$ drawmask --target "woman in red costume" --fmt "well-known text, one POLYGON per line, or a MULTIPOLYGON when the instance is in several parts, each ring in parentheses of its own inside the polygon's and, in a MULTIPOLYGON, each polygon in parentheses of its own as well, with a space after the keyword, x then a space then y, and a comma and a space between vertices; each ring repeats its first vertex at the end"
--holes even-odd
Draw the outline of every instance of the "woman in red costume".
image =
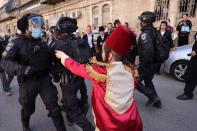
POLYGON ((142 131, 142 123, 140 117, 134 97, 135 80, 137 73, 133 65, 123 63, 123 57, 128 55, 128 51, 132 45, 135 38, 134 34, 122 25, 119 25, 108 38, 102 48, 103 48, 102 56, 104 63, 97 62, 94 58, 93 60, 92 58, 91 65, 80 64, 75 61, 64 53, 60 51, 56 51, 56 57, 61 59, 62 64, 76 75, 83 77, 93 82, 92 100, 93 114, 95 119, 96 127, 96 131, 142 131))

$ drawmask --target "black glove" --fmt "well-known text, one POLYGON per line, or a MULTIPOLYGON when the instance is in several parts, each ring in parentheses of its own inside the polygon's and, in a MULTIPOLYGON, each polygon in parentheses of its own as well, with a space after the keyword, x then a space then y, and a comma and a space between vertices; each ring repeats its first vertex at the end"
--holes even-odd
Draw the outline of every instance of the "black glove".
POLYGON ((32 68, 29 66, 28 65, 25 69, 24 75, 30 75, 32 72, 32 68))
POLYGON ((16 73, 17 77, 19 83, 23 83, 25 81, 25 77, 23 76, 25 76, 25 72, 26 68, 25 66, 20 66, 22 67, 19 67, 16 73))
POLYGON ((53 78, 54 82, 59 82, 60 80, 60 74, 53 74, 53 78))
POLYGON ((21 66, 17 71, 17 76, 31 75, 33 72, 33 68, 29 66, 21 66))
POLYGON ((23 76, 25 73, 26 67, 24 66, 20 66, 17 70, 16 75, 19 76, 23 76))

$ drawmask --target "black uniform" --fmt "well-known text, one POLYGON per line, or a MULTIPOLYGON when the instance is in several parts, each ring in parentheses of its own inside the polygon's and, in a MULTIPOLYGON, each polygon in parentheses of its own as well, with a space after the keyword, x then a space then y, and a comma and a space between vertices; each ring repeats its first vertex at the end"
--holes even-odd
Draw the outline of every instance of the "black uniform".
MULTIPOLYGON (((94 43, 94 35, 92 35, 92 47, 90 47, 91 56, 94 56, 96 52, 96 49, 94 43)), ((88 45, 89 42, 88 41, 88 35, 86 34, 84 35, 83 35, 82 39, 86 41, 88 45)))
MULTIPOLYGON (((186 81, 186 85, 184 90, 184 94, 190 97, 193 97, 193 92, 197 84, 197 67, 196 69, 197 65, 197 56, 193 56, 195 57, 192 57, 188 65, 188 68, 187 68, 185 76, 184 76, 186 81)), ((193 46, 192 51, 195 51, 197 54, 197 33, 195 36, 195 42, 193 46)))
POLYGON ((57 130, 58 131, 66 131, 64 124, 64 121, 62 116, 61 111, 57 103, 57 91, 56 87, 52 83, 50 78, 49 73, 51 66, 51 55, 48 47, 46 43, 42 43, 40 39, 32 41, 24 35, 20 35, 7 45, 6 49, 3 54, 1 64, 2 66, 7 72, 16 74, 19 85, 19 102, 22 107, 21 114, 21 119, 23 126, 28 128, 29 124, 30 116, 34 113, 35 109, 35 101, 38 94, 40 95, 45 105, 47 110, 48 110, 57 130))
POLYGON ((152 35, 150 35, 157 32, 157 29, 152 26, 146 26, 142 28, 142 33, 139 38, 138 44, 139 52, 139 56, 140 60, 139 69, 140 81, 144 81, 146 88, 143 89, 142 90, 140 85, 137 89, 144 94, 150 99, 157 97, 157 93, 154 86, 153 81, 152 81, 158 67, 159 63, 155 62, 154 61, 154 39, 152 35), (149 89, 146 89, 147 88, 149 89))
MULTIPOLYGON (((64 67, 63 67, 61 63, 59 63, 59 65, 57 60, 54 60, 55 70, 61 74, 61 78, 60 85, 62 89, 62 99, 67 115, 67 120, 68 118, 71 122, 75 122, 78 125, 84 130, 82 131, 92 131, 95 129, 94 128, 91 124, 86 117, 87 110, 86 108, 84 112, 84 104, 87 104, 87 99, 88 99, 86 86, 83 78, 77 76, 72 73, 64 67), (80 89, 81 93, 81 100, 78 99, 77 94, 77 93, 80 89)), ((73 38, 75 37, 68 35, 70 36, 66 36, 60 40, 57 40, 52 48, 53 52, 56 50, 60 50, 69 55, 69 56, 77 61, 79 61, 80 56, 79 55, 77 51, 77 43, 72 43, 72 41, 77 38, 73 38)), ((59 73, 54 73, 57 74, 59 73)))
POLYGON ((98 49, 97 56, 97 60, 102 61, 102 55, 101 57, 102 53, 102 46, 107 38, 109 36, 106 34, 105 33, 103 37, 101 37, 101 35, 98 36, 97 41, 97 51, 98 49))
MULTIPOLYGON (((14 77, 14 75, 6 72, 3 70, 1 66, 0 67, 0 77, 2 84, 4 93, 5 92, 9 92, 11 90, 10 85, 10 84, 12 81, 14 77)), ((6 45, 5 40, 4 42, 2 38, 0 41, 0 59, 1 61, 3 51, 4 51, 6 46, 5 43, 6 45)))
MULTIPOLYGON (((161 40, 162 41, 164 42, 167 41, 166 44, 169 44, 169 49, 175 48, 174 47, 174 46, 172 38, 172 34, 170 30, 166 30, 164 34, 162 35, 160 30, 158 30, 158 36, 161 40)), ((157 73, 160 74, 160 70, 161 66, 162 63, 160 63, 157 70, 157 73)), ((170 53, 170 50, 169 51, 170 53)))
POLYGON ((135 64, 136 57, 138 54, 138 47, 136 37, 133 42, 134 43, 130 49, 129 52, 129 56, 128 54, 127 59, 130 63, 135 64))

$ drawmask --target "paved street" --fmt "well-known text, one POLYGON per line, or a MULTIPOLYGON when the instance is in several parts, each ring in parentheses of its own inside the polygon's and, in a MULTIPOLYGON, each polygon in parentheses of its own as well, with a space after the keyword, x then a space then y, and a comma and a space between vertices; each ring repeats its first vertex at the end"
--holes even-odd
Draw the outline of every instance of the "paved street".
MULTIPOLYGON (((176 81, 167 74, 163 74, 160 76, 156 76, 154 80, 155 81, 158 93, 162 99, 163 107, 162 109, 148 108, 144 106, 147 100, 147 98, 137 92, 135 94, 138 105, 143 122, 144 127, 144 131, 197 131, 197 89, 195 92, 195 99, 190 101, 179 101, 174 98, 183 91, 184 83, 176 81)), ((21 131, 20 114, 20 107, 18 103, 18 86, 15 79, 11 86, 14 94, 10 97, 6 97, 1 90, 0 97, 0 131, 21 131)), ((44 106, 39 97, 38 96, 37 102, 37 106, 36 111, 31 120, 31 128, 35 131, 55 131, 54 127, 51 120, 47 116, 47 112, 44 106)), ((80 129, 76 126, 72 127, 68 127, 68 131, 80 131, 80 129)), ((88 117, 93 123, 93 120, 90 111, 88 117)), ((90 87, 90 82, 87 82, 88 87, 90 87)))

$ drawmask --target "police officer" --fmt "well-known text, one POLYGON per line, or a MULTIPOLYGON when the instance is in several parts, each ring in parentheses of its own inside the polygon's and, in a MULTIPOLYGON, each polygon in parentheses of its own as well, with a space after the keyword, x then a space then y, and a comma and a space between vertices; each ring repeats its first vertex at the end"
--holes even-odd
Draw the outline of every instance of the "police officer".
POLYGON ((161 102, 158 96, 154 85, 152 80, 156 72, 157 68, 159 64, 158 63, 154 61, 154 47, 155 37, 154 37, 157 31, 155 27, 153 27, 153 22, 155 22, 156 18, 155 14, 152 12, 146 11, 141 14, 139 18, 141 26, 141 30, 142 32, 140 36, 138 41, 139 57, 140 61, 139 68, 140 81, 139 85, 143 81, 145 85, 145 87, 141 86, 140 85, 137 89, 144 94, 149 98, 149 102, 148 100, 147 105, 152 105, 158 108, 161 108, 161 102))
POLYGON ((57 130, 58 131, 66 131, 63 118, 59 107, 57 103, 57 92, 56 87, 52 84, 51 79, 49 75, 51 64, 51 57, 49 49, 46 43, 43 43, 41 39, 42 38, 41 31, 44 24, 42 16, 38 14, 30 13, 25 15, 17 21, 17 27, 22 33, 9 43, 3 53, 2 58, 1 65, 7 72, 16 74, 19 85, 19 102, 22 107, 21 114, 21 119, 23 131, 30 131, 29 125, 30 117, 35 111, 35 101, 38 94, 39 94, 45 105, 47 110, 49 111, 49 115, 52 119, 57 130))
MULTIPOLYGON (((60 61, 54 60, 55 61, 60 63, 56 63, 53 65, 56 65, 56 70, 59 71, 60 75, 61 75, 60 86, 62 89, 62 99, 65 109, 67 115, 67 119, 69 122, 73 122, 75 123, 83 129, 83 131, 93 131, 95 130, 93 126, 91 124, 86 117, 86 114, 88 110, 87 101, 88 96, 87 95, 87 90, 84 81, 84 79, 75 75, 63 67, 60 61), (77 93, 80 89, 81 95, 81 100, 77 98, 77 93)), ((60 50, 64 52, 74 59, 79 62, 83 62, 79 60, 81 57, 79 53, 79 45, 78 47, 79 42, 85 42, 85 40, 77 39, 72 33, 76 31, 77 27, 77 21, 74 19, 67 17, 61 17, 58 21, 56 26, 59 36, 58 34, 59 39, 55 41, 55 43, 53 47, 52 48, 53 52, 55 52, 55 50, 60 50)), ((89 45, 86 42, 85 45, 89 45)), ((57 74, 59 73, 54 73, 57 74)))
POLYGON ((196 69, 197 65, 197 32, 194 37, 194 41, 195 39, 194 44, 192 50, 193 51, 189 54, 187 55, 191 56, 191 59, 188 65, 186 72, 184 76, 185 80, 185 84, 184 93, 178 96, 177 95, 177 99, 182 100, 188 100, 193 99, 193 93, 197 85, 197 67, 196 69))

